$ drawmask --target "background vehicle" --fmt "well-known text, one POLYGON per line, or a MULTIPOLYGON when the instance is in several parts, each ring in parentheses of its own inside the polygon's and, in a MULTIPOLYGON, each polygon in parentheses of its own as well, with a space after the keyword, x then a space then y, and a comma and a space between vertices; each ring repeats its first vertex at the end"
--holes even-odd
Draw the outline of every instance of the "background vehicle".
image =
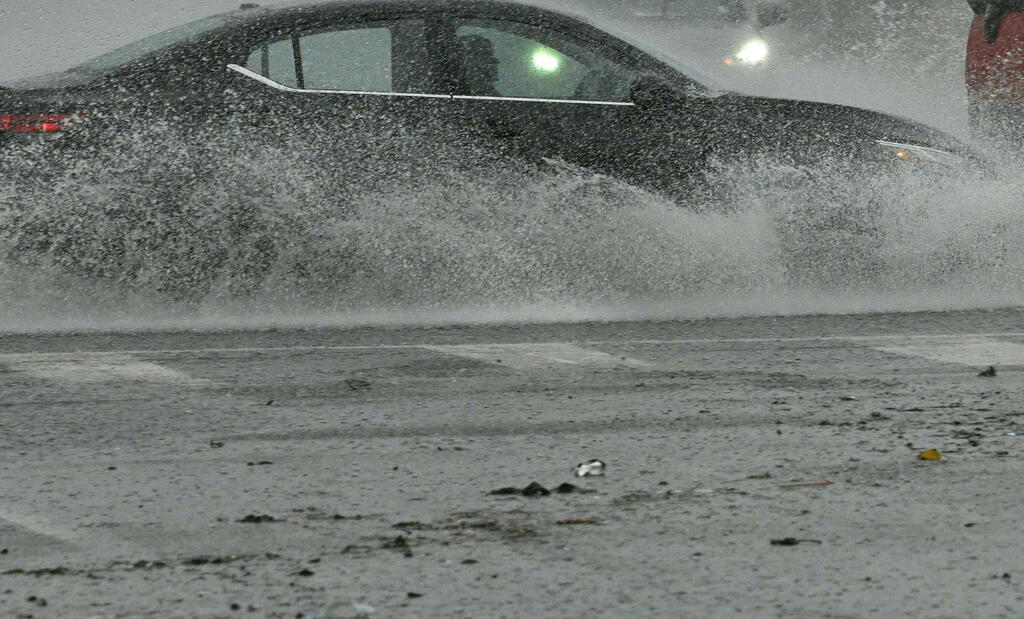
POLYGON ((965 78, 968 98, 968 111, 972 129, 981 134, 1002 139, 1014 140, 1024 135, 1024 48, 1024 3, 976 0, 970 3, 974 14, 967 45, 965 78))
POLYGON ((669 49, 687 64, 729 86, 756 93, 765 82, 771 82, 773 69, 793 56, 794 34, 789 26, 790 10, 786 0, 638 0, 619 2, 593 0, 587 3, 588 12, 623 21, 636 37, 664 49, 669 49))

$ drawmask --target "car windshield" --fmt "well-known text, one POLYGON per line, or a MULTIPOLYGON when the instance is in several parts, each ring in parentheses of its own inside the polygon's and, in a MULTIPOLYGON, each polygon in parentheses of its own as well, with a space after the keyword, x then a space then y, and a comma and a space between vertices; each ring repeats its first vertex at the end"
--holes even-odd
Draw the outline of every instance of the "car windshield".
POLYGON ((76 67, 71 71, 83 71, 89 73, 100 73, 124 65, 158 50, 197 35, 214 29, 226 23, 228 18, 221 16, 214 16, 192 22, 155 34, 92 59, 76 67))
POLYGON ((629 44, 679 72, 693 82, 707 90, 721 92, 729 90, 716 80, 698 71, 685 61, 681 59, 671 52, 671 45, 659 45, 642 24, 630 24, 619 21, 612 24, 602 22, 594 23, 596 27, 629 44))

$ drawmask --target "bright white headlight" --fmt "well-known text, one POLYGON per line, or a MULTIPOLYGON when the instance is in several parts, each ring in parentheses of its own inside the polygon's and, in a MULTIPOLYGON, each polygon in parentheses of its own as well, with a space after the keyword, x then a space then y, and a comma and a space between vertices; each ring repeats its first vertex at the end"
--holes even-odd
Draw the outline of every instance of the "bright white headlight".
POLYGON ((769 49, 767 44, 764 40, 758 39, 752 39, 743 45, 737 53, 736 58, 741 62, 745 64, 758 64, 766 60, 769 54, 769 49))
POLYGON ((909 163, 937 163, 949 166, 961 166, 964 162, 960 157, 952 153, 945 151, 928 147, 881 140, 876 140, 877 144, 892 153, 897 159, 909 163))

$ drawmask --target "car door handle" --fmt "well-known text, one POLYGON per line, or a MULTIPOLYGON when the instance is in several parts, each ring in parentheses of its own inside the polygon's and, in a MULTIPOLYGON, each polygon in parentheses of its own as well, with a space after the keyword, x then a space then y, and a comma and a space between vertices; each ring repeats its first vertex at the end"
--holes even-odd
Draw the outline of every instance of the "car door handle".
POLYGON ((505 139, 517 137, 523 133, 521 128, 509 120, 493 117, 488 117, 484 122, 494 137, 505 139))

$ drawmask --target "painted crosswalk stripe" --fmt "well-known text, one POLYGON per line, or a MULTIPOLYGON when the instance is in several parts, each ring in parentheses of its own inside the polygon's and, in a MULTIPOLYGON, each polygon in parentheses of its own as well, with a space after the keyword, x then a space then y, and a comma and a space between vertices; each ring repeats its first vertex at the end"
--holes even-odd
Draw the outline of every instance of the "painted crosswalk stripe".
POLYGON ((0 364, 15 372, 20 372, 36 378, 55 381, 78 383, 96 383, 128 381, 184 385, 209 384, 206 380, 192 377, 187 374, 153 362, 141 360, 125 353, 69 353, 65 354, 10 354, 0 355, 0 364))
POLYGON ((932 341, 919 340, 901 345, 871 346, 876 350, 887 353, 904 356, 919 357, 934 361, 975 366, 1009 366, 1024 365, 1024 344, 986 339, 938 338, 932 341))
POLYGON ((640 368, 650 366, 646 362, 577 346, 569 343, 520 343, 516 344, 423 345, 423 349, 495 364, 516 369, 541 369, 561 366, 565 367, 616 368, 640 368))
POLYGON ((63 542, 72 542, 77 541, 79 537, 77 533, 67 528, 57 526, 44 517, 38 515, 16 512, 9 506, 0 506, 0 523, 6 523, 10 525, 40 536, 47 537, 63 542))

